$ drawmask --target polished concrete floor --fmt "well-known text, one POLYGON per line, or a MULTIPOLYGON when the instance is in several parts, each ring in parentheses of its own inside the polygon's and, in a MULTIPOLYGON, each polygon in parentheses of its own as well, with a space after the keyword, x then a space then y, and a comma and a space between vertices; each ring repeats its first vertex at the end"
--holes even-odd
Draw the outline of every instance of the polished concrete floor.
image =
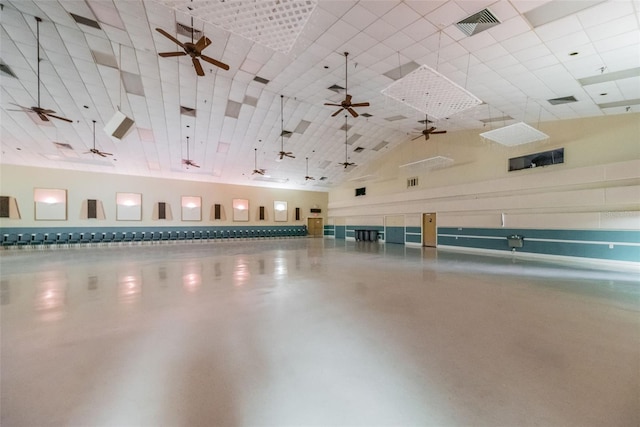
POLYGON ((640 279, 635 274, 574 267, 363 242, 299 238, 293 239, 77 249, 4 251, 1 255, 1 426, 348 426, 636 426, 640 425, 640 279))

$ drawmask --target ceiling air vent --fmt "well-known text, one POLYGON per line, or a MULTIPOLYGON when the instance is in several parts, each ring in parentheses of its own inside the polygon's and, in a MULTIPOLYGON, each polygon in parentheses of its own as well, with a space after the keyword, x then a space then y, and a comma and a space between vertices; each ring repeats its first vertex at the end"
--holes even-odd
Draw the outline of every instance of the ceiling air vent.
POLYGON ((352 151, 359 153, 363 151, 365 149, 362 147, 358 147, 356 148, 352 151))
POLYGON ((360 116, 367 117, 367 118, 372 117, 372 115, 368 113, 364 113, 360 114, 360 116))
POLYGON ((194 42, 198 40, 202 35, 202 31, 193 28, 187 25, 179 23, 176 23, 176 25, 177 33, 190 38, 192 36, 192 32, 193 30, 193 34, 194 42))
POLYGON ((328 179, 326 176, 321 177, 319 179, 320 181, 324 181, 328 179))
POLYGON ((338 93, 346 88, 340 86, 336 84, 335 84, 328 88, 328 89, 333 91, 337 93, 338 93))
POLYGON ((93 28, 100 29, 102 29, 101 28, 100 24, 96 21, 92 19, 81 16, 71 13, 70 14, 75 21, 79 24, 85 25, 93 28))
POLYGON ((548 99, 547 101, 552 105, 557 105, 570 103, 577 102, 577 99, 573 96, 565 96, 567 97, 563 97, 552 99, 548 99))
POLYGON ((53 142, 53 143, 57 148, 62 149, 73 150, 72 146, 70 144, 66 143, 57 142, 53 142))
POLYGON ((292 133, 293 132, 286 130, 284 130, 282 131, 280 136, 288 138, 291 137, 292 133))
POLYGON ((196 117, 196 109, 182 106, 180 106, 180 112, 183 116, 184 115, 192 117, 196 117))
POLYGON ((378 151, 385 147, 390 143, 386 141, 383 141, 374 147, 373 148, 374 151, 378 151))
POLYGON ((472 36, 499 24, 501 22, 487 9, 483 9, 483 10, 457 23, 457 27, 467 36, 472 36))
POLYGON ((14 78, 18 78, 17 77, 13 72, 10 67, 2 62, 0 62, 0 72, 5 75, 7 75, 14 78))
POLYGON ((269 80, 266 79, 258 76, 255 76, 253 80, 260 83, 265 84, 265 85, 269 83, 269 80))

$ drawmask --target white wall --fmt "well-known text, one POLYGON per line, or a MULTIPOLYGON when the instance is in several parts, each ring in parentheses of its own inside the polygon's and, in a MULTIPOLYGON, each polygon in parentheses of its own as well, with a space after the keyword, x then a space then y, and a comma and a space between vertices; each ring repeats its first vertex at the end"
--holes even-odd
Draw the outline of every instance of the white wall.
POLYGON ((355 176, 376 175, 375 179, 368 182, 350 182, 329 191, 329 218, 343 217, 359 221, 374 215, 416 214, 436 211, 439 226, 589 229, 640 229, 640 113, 542 123, 538 128, 552 137, 547 141, 514 147, 505 147, 482 139, 478 134, 487 129, 434 135, 429 141, 420 140, 410 141, 390 150, 366 168, 351 172, 355 176), (561 148, 565 148, 565 164, 508 172, 508 158, 561 148), (446 156, 456 160, 453 166, 435 170, 399 166, 435 156, 446 156), (415 176, 419 177, 419 186, 406 189, 406 179, 415 176), (355 199, 353 190, 357 187, 367 186, 367 195, 355 199))
POLYGON ((319 208, 323 211, 318 217, 326 218, 328 195, 323 192, 273 189, 267 188, 140 177, 37 168, 8 165, 3 165, 0 171, 1 194, 16 198, 21 214, 21 220, 0 218, 0 227, 37 227, 132 226, 174 226, 234 225, 306 225, 310 207, 319 208), (67 221, 36 221, 34 217, 34 188, 55 188, 67 190, 68 204, 67 221), (117 192, 142 193, 142 221, 116 221, 116 196, 117 192), (202 221, 181 221, 181 196, 202 196, 202 221), (106 220, 84 219, 82 207, 86 199, 97 199, 103 203, 106 220), (249 222, 233 222, 232 217, 232 201, 235 197, 250 200, 249 222), (274 200, 288 201, 288 222, 274 222, 273 205, 274 200), (154 209, 158 202, 169 203, 174 217, 170 220, 152 220, 154 209), (218 203, 223 205, 227 219, 213 221, 212 205, 218 203), (259 206, 265 206, 268 218, 264 221, 258 221, 259 206), (301 207, 301 220, 295 221, 295 207, 301 207))

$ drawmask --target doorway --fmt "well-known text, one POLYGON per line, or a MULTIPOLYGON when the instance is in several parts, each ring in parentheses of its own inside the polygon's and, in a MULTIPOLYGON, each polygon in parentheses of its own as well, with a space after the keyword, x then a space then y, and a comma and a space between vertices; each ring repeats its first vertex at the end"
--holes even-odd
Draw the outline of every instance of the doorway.
POLYGON ((428 247, 437 247, 437 236, 436 217, 436 213, 424 213, 422 222, 423 236, 423 246, 428 247))
POLYGON ((323 218, 308 218, 307 232, 309 237, 323 237, 323 218))

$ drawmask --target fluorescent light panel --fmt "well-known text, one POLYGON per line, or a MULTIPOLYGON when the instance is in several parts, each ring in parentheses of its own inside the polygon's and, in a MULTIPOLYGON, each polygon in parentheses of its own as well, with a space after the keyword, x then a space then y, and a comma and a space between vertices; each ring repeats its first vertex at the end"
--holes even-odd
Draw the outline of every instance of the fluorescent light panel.
POLYGON ((432 117, 439 119, 446 118, 454 114, 474 107, 482 103, 480 99, 436 71, 426 65, 423 65, 403 78, 395 82, 381 92, 383 94, 432 117))
POLYGON ((479 134, 482 137, 506 146, 515 146, 524 144, 543 140, 549 138, 549 136, 522 122, 521 122, 479 134))

